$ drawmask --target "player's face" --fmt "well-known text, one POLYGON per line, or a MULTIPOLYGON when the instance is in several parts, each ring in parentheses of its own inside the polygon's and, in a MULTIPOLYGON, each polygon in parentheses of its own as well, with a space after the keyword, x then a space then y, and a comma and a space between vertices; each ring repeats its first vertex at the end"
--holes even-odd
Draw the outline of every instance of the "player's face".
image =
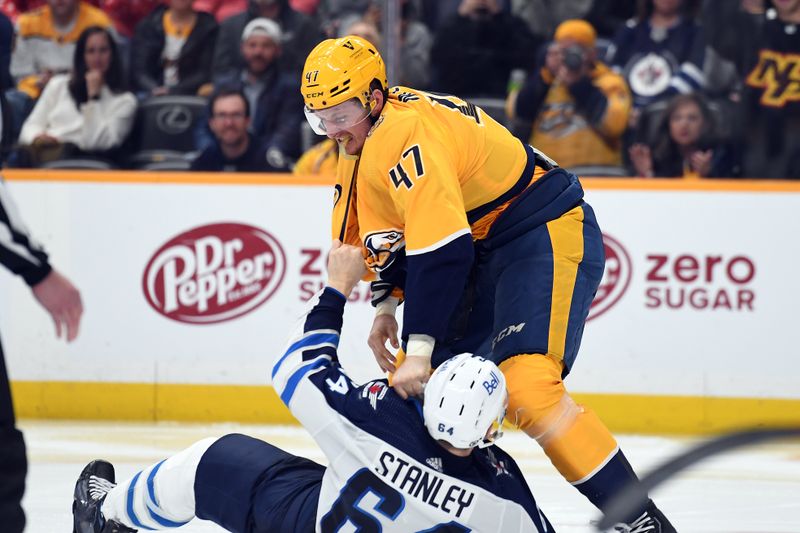
POLYGON ((209 124, 212 131, 220 144, 221 145, 235 146, 242 142, 247 135, 247 128, 249 124, 249 119, 246 115, 245 103, 239 95, 222 96, 216 100, 214 104, 213 113, 209 124))
POLYGON ((703 115, 698 105, 693 102, 687 102, 677 107, 670 117, 669 127, 671 136, 675 143, 681 146, 688 146, 694 144, 699 140, 703 125, 703 115))
POLYGON ((241 52, 248 70, 254 74, 261 74, 269 68, 278 56, 279 52, 279 47, 271 38, 261 34, 253 34, 241 44, 241 52))
POLYGON ((314 132, 320 135, 326 135, 340 143, 349 155, 357 155, 362 148, 372 124, 368 119, 370 112, 369 108, 362 105, 358 99, 352 99, 332 107, 315 111, 305 108, 305 115, 314 132))
POLYGON ((104 73, 107 72, 111 61, 111 49, 108 37, 105 33, 98 33, 91 34, 87 39, 84 57, 87 70, 97 70, 104 73))

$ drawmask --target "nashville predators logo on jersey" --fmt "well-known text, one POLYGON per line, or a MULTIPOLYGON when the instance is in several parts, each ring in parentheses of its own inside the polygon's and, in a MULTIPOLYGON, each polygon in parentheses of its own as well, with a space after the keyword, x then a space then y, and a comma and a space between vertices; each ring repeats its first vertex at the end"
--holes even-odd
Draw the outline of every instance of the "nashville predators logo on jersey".
POLYGON ((760 50, 759 61, 755 68, 751 71, 746 81, 747 85, 754 88, 764 89, 760 101, 764 106, 783 108, 787 103, 800 101, 800 54, 785 54, 770 50, 760 50))
POLYGON ((405 243, 403 231, 398 230, 389 230, 368 234, 364 239, 364 245, 367 251, 366 265, 375 272, 381 272, 393 264, 399 253, 404 249, 405 243))

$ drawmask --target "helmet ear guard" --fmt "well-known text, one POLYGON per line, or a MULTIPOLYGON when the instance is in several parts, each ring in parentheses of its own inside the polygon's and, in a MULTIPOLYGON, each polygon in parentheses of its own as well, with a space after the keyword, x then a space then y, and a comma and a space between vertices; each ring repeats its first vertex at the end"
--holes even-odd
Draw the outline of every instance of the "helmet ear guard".
POLYGON ((501 428, 507 405, 507 393, 505 379, 498 367, 491 361, 466 353, 455 356, 444 363, 435 371, 426 385, 423 409, 424 422, 431 436, 435 439, 444 441, 457 448, 485 447, 490 445, 502 435, 501 428))

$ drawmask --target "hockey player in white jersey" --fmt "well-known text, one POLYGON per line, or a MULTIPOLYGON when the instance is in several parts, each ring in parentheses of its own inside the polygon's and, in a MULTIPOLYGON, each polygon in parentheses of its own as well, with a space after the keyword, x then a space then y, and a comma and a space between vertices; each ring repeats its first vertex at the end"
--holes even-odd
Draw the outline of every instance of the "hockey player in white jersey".
POLYGON ((271 381, 280 397, 320 446, 330 462, 328 467, 287 453, 263 441, 237 434, 201 441, 184 451, 150 467, 115 487, 113 467, 105 461, 92 461, 77 480, 73 505, 74 533, 118 533, 179 527, 197 516, 235 532, 329 532, 344 531, 408 533, 419 532, 548 532, 554 530, 539 508, 514 459, 492 443, 499 437, 507 403, 505 379, 494 363, 465 353, 442 364, 426 383, 424 406, 416 400, 402 400, 383 379, 357 386, 338 365, 337 349, 346 299, 365 271, 360 248, 335 243, 329 256, 327 286, 315 296, 285 352, 274 361, 271 381))

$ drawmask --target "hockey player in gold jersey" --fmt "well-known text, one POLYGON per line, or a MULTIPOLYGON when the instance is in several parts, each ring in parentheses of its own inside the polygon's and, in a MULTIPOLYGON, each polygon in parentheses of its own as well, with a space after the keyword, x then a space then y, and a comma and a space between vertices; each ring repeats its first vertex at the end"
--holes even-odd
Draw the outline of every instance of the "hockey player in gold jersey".
MULTIPOLYGON (((362 38, 350 36, 321 42, 308 56, 301 81, 306 117, 315 132, 336 140, 340 147, 332 230, 334 239, 363 246, 367 264, 374 275, 373 290, 378 310, 370 344, 381 368, 393 374, 393 386, 403 396, 420 395, 432 368, 456 353, 468 351, 493 359, 505 374, 509 391, 509 418, 539 443, 562 475, 601 509, 622 486, 638 480, 613 437, 594 412, 572 400, 562 384, 575 359, 587 314, 604 268, 603 239, 590 206, 584 202, 580 181, 543 154, 523 144, 479 108, 454 96, 436 95, 404 87, 388 88, 383 61, 375 47, 362 38), (394 338, 397 326, 393 313, 401 297, 404 303, 401 357, 393 358, 383 343, 394 338)), ((675 531, 651 501, 622 527, 648 527, 647 531, 675 531)))

